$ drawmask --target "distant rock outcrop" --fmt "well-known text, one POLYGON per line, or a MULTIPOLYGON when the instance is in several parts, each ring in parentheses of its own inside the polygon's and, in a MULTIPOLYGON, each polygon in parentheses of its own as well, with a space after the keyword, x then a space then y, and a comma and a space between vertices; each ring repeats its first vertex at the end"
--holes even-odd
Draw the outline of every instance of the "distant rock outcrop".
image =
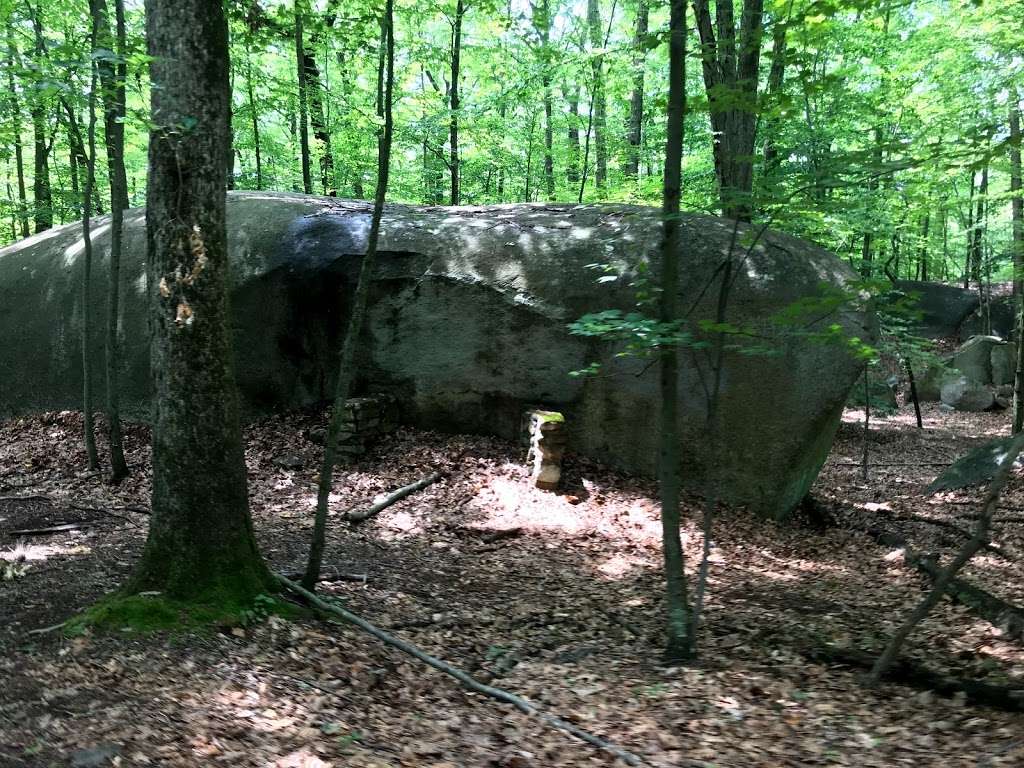
MULTIPOLYGON (((383 223, 373 308, 359 358, 358 389, 395 395, 403 420, 426 427, 517 436, 524 407, 547 407, 565 414, 569 449, 633 471, 655 471, 658 422, 657 374, 645 361, 616 357, 617 346, 569 335, 565 325, 586 312, 634 306, 635 263, 647 256, 656 274, 660 226, 656 209, 630 206, 529 205, 452 208, 399 206, 388 207, 383 223), (573 378, 567 374, 597 358, 605 366, 599 378, 573 378), (593 263, 609 264, 614 278, 598 285, 593 263)), ((729 350, 722 378, 720 420, 725 450, 714 460, 723 498, 781 518, 802 499, 826 458, 846 398, 862 366, 843 349, 782 330, 770 318, 781 309, 853 274, 830 253, 803 241, 704 216, 688 216, 683 220, 681 305, 691 320, 713 317, 720 265, 734 243, 739 249, 727 320, 742 330, 737 345, 749 339, 771 353, 751 355, 729 350)), ((229 194, 228 221, 233 288, 231 298, 238 386, 249 414, 324 401, 331 391, 340 331, 344 326, 370 219, 369 205, 300 195, 242 192, 229 194)), ((74 408, 80 405, 81 243, 77 225, 49 230, 0 252, 0 412, 74 408)), ((135 209, 126 215, 121 379, 126 410, 145 416, 150 399, 147 297, 154 288, 144 275, 144 212, 135 209)), ((710 355, 706 349, 685 349, 681 375, 681 433, 686 481, 700 488, 711 463, 704 432, 710 355)), ((867 336, 862 316, 845 310, 815 317, 800 327, 808 331, 838 323, 852 335, 867 336)), ((96 220, 97 271, 106 270, 109 219, 96 220)), ((102 368, 102 322, 89 347, 102 368)), ((107 296, 98 288, 90 311, 102 318, 107 296)))

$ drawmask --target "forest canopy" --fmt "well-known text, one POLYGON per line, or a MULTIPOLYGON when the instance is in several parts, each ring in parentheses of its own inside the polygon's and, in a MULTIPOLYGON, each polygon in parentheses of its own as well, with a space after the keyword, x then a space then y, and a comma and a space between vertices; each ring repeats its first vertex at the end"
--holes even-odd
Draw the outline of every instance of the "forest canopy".
MULTIPOLYGON (((1024 74, 1024 9, 1020 4, 988 1, 748 0, 729 11, 702 0, 692 4, 688 51, 682 209, 753 214, 779 228, 823 244, 856 265, 870 260, 880 275, 961 280, 966 269, 977 279, 1009 275, 1010 204, 1011 115, 1024 74)), ((395 130, 390 197, 396 201, 435 204, 565 201, 659 202, 662 182, 668 76, 667 5, 643 0, 456 1, 445 3, 404 2, 396 6, 395 130)), ((230 186, 369 198, 376 182, 375 146, 381 43, 379 8, 364 2, 247 0, 228 3, 233 117, 230 186)), ((73 120, 85 127, 91 58, 126 67, 126 169, 130 203, 141 205, 145 195, 149 97, 141 2, 126 3, 126 48, 123 58, 100 42, 93 53, 85 4, 5 2, 8 91, 2 122, 3 239, 11 242, 26 231, 76 219, 82 192, 73 120)), ((104 211, 108 176, 97 153, 95 212, 104 211)))

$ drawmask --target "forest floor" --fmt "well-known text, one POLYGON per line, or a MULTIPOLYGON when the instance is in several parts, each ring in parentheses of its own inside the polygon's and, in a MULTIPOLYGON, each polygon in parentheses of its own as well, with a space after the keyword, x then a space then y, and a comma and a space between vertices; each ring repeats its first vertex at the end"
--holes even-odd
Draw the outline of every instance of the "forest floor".
MULTIPOLYGON (((672 669, 658 665, 663 623, 660 533, 654 485, 570 457, 564 491, 554 495, 531 488, 519 447, 493 439, 400 430, 363 461, 338 471, 323 593, 342 599, 350 610, 441 658, 663 766, 1019 766, 1024 764, 1024 714, 976 706, 959 694, 947 697, 899 685, 863 688, 859 670, 809 661, 805 648, 828 643, 875 651, 923 594, 927 583, 894 551, 862 532, 874 525, 905 536, 917 550, 949 554, 963 541, 954 529, 907 518, 910 514, 969 526, 980 489, 928 497, 921 490, 946 464, 986 438, 1007 432, 1007 414, 954 414, 926 405, 924 431, 915 429, 909 409, 871 423, 869 479, 861 477, 861 414, 849 410, 814 494, 833 519, 826 527, 801 518, 782 528, 739 510, 724 511, 717 520, 700 664, 672 669), (436 470, 445 478, 354 529, 340 521, 341 512, 436 470)), ((608 755, 460 685, 352 627, 275 618, 222 631, 170 636, 31 634, 68 618, 123 581, 144 543, 149 490, 147 434, 134 426, 127 435, 132 478, 116 489, 83 471, 79 415, 66 413, 0 423, 0 704, 0 766, 251 766, 288 768, 398 766, 576 766, 616 764, 608 755), (13 531, 77 522, 82 526, 46 535, 13 535, 13 531)), ((291 413, 247 428, 250 495, 260 546, 272 567, 286 573, 301 570, 310 532, 319 452, 302 434, 323 417, 291 413), (302 468, 282 469, 273 459, 291 453, 302 459, 302 468)), ((945 674, 1024 685, 1024 648, 997 629, 947 599, 911 638, 905 654, 945 674)), ((1011 480, 995 539, 1007 556, 976 556, 965 576, 1018 605, 1024 601, 1024 522, 1024 479, 1011 480)), ((685 547, 692 566, 701 548, 696 499, 686 505, 685 547)))

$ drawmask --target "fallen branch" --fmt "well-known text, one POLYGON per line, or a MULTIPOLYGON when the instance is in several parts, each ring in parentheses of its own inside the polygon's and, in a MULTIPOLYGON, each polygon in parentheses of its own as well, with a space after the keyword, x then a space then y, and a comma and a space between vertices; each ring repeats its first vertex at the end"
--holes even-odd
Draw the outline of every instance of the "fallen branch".
MULTIPOLYGON (((1017 640, 1024 639, 1024 610, 1014 604, 1010 603, 978 586, 959 578, 952 578, 947 589, 947 595, 969 608, 977 615, 995 626, 1000 628, 1009 636, 1017 640)), ((920 555, 908 560, 920 571, 925 574, 934 582, 939 577, 940 569, 933 555, 920 555)))
POLYGON ((413 645, 393 636, 345 609, 328 602, 294 582, 275 574, 277 581, 285 588, 301 596, 321 611, 338 616, 348 622, 354 624, 383 642, 416 658, 433 668, 458 680, 464 687, 504 703, 510 704, 525 714, 535 716, 548 725, 568 733, 585 742, 617 757, 632 766, 647 765, 642 758, 578 727, 562 719, 544 712, 524 699, 509 692, 481 683, 466 673, 430 655, 413 645))
MULTIPOLYGON (((884 509, 868 510, 868 511, 886 516, 895 521, 917 522, 937 526, 955 533, 963 538, 968 539, 972 538, 972 533, 966 529, 950 521, 930 518, 925 516, 907 512, 898 513, 884 509)), ((1012 562, 1015 558, 999 546, 986 541, 982 546, 985 550, 991 552, 1008 561, 1012 562)))
POLYGON ((398 501, 438 481, 441 477, 441 473, 432 473, 432 474, 416 482, 398 489, 379 502, 366 509, 360 510, 350 510, 343 515, 347 521, 354 524, 367 520, 398 501))
MULTIPOLYGON (((977 615, 995 626, 1002 628, 1010 636, 1016 639, 1024 639, 1024 609, 1005 601, 991 593, 958 577, 953 577, 947 585, 946 596, 968 607, 977 615)), ((934 556, 915 552, 903 536, 880 528, 869 528, 864 531, 882 545, 903 550, 905 562, 928 576, 934 584, 941 570, 935 560, 934 556)))
POLYGON ((1000 459, 997 470, 990 484, 971 538, 964 544, 934 580, 932 589, 910 614, 901 626, 897 629, 876 661, 869 674, 869 682, 875 684, 886 675, 889 668, 898 657, 900 649, 910 634, 943 597, 951 582, 976 553, 989 543, 989 532, 993 516, 997 509, 1000 494, 1012 470, 1018 456, 1024 448, 1024 432, 1018 432, 1012 439, 1000 459))
POLYGON ((44 535, 80 529, 90 525, 90 521, 82 521, 84 522, 64 523, 47 527, 32 529, 28 529, 14 530, 9 532, 9 536, 13 537, 20 536, 33 536, 44 535))
MULTIPOLYGON (((1024 711, 1024 688, 1014 688, 968 679, 947 677, 927 668, 905 659, 896 659, 886 670, 885 679, 891 682, 904 684, 914 688, 933 691, 942 695, 963 694, 973 703, 1015 712, 1024 711)), ((813 661, 871 670, 876 660, 876 655, 861 650, 828 646, 813 646, 798 649, 800 654, 813 661)))
MULTIPOLYGON (((364 573, 360 573, 336 572, 321 575, 317 583, 331 580, 342 581, 356 582, 364 584, 368 583, 368 574, 364 573)), ((302 571, 293 573, 285 574, 285 578, 295 581, 301 579, 304 574, 302 571)))
POLYGON ((49 633, 60 629, 64 627, 67 623, 66 621, 58 624, 47 627, 31 630, 26 633, 29 635, 40 635, 49 633))

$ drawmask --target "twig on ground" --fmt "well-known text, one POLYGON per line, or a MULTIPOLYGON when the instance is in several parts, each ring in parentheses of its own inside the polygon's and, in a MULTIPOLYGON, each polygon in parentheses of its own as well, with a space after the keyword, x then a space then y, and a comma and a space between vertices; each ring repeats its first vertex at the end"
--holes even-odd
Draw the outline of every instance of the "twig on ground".
POLYGON ((49 633, 58 630, 62 628, 66 625, 67 621, 65 621, 58 624, 43 628, 31 630, 26 633, 29 635, 40 635, 49 633))
POLYGON ((8 535, 11 537, 22 536, 30 536, 47 535, 62 532, 81 529, 91 525, 91 521, 81 521, 83 522, 64 523, 46 527, 31 529, 23 529, 10 531, 8 535))
POLYGON ((422 489, 436 482, 441 478, 441 474, 436 472, 414 483, 401 487, 370 507, 362 510, 353 509, 346 512, 344 516, 346 520, 353 524, 362 522, 374 516, 383 510, 409 495, 422 489))
POLYGON ((621 748, 562 719, 544 712, 535 705, 510 692, 481 683, 466 673, 426 653, 417 647, 393 636, 345 609, 328 602, 294 582, 279 575, 275 575, 281 586, 303 597, 319 610, 338 616, 348 622, 354 624, 383 642, 404 652, 424 662, 429 666, 458 680, 464 687, 504 703, 510 704, 525 714, 535 716, 548 725, 568 733, 585 742, 617 757, 632 766, 640 766, 649 764, 639 756, 621 748))

